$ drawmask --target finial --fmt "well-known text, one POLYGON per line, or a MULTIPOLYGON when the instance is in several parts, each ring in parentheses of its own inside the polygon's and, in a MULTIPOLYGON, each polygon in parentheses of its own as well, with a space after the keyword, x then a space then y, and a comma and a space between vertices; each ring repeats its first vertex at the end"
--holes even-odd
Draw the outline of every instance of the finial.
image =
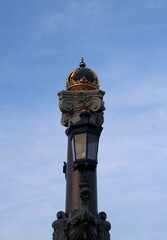
POLYGON ((85 67, 86 65, 84 61, 84 58, 82 56, 81 61, 79 65, 81 67, 85 67))

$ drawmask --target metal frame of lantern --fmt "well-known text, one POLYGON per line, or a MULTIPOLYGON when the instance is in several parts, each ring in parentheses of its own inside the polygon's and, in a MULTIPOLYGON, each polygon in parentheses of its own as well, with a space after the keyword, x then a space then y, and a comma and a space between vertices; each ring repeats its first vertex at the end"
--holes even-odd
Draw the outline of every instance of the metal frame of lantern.
POLYGON ((98 147, 100 134, 103 128, 92 121, 91 116, 89 112, 81 112, 80 116, 81 120, 74 124, 69 127, 67 131, 67 135, 69 135, 72 142, 73 162, 74 160, 73 166, 74 170, 77 170, 82 171, 86 169, 87 170, 93 170, 96 168, 97 162, 98 147))

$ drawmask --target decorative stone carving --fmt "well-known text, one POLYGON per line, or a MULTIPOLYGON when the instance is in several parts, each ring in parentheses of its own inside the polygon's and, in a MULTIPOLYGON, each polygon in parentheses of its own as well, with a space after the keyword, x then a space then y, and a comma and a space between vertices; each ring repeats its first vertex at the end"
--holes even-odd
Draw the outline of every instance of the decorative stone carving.
MULTIPOLYGON (((90 184, 87 182, 83 182, 85 183, 81 183, 80 186, 80 197, 82 202, 87 203, 91 198, 91 193, 90 184)), ((81 205, 82 207, 82 204, 81 205)))
POLYGON ((99 216, 98 223, 98 239, 101 240, 110 240, 110 235, 109 231, 111 228, 111 224, 107 221, 106 220, 107 216, 105 212, 100 212, 98 216, 99 216))
POLYGON ((59 99, 59 107, 62 113, 62 116, 61 121, 62 125, 67 127, 71 124, 75 123, 76 122, 80 119, 79 114, 83 111, 89 111, 92 117, 98 125, 102 125, 103 121, 103 111, 105 110, 103 98, 104 94, 105 94, 104 91, 100 90, 79 91, 65 91, 65 90, 58 93, 59 99))
POLYGON ((107 216, 105 212, 101 212, 97 215, 92 214, 89 210, 79 210, 77 211, 73 211, 68 218, 65 213, 61 211, 57 213, 57 217, 58 219, 53 222, 52 226, 54 230, 53 235, 53 240, 85 240, 89 239, 94 240, 110 240, 110 235, 109 230, 111 229, 111 225, 106 219, 107 216))
POLYGON ((97 223, 96 218, 90 211, 84 210, 86 211, 79 211, 70 219, 69 224, 68 239, 71 240, 84 240, 88 239, 95 240, 97 239, 97 223))
POLYGON ((88 209, 88 203, 91 197, 91 192, 90 185, 88 182, 84 182, 80 184, 80 195, 81 201, 80 210, 74 211, 68 216, 63 212, 61 211, 57 213, 57 220, 53 222, 52 226, 54 229, 53 236, 53 240, 89 240, 87 239, 96 240, 110 240, 110 236, 109 231, 111 228, 111 224, 107 221, 106 220, 107 216, 105 212, 101 212, 97 215, 91 213, 88 209))
POLYGON ((67 218, 66 214, 62 211, 59 211, 57 214, 57 220, 55 220, 52 224, 53 230, 54 228, 53 236, 53 240, 67 240, 67 218))

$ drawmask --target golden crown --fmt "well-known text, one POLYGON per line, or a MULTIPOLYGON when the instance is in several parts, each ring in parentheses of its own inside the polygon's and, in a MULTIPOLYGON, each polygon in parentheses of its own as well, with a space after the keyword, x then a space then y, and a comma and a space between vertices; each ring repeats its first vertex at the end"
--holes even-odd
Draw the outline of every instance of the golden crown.
POLYGON ((91 69, 87 68, 83 58, 82 58, 78 68, 70 72, 66 80, 66 86, 67 90, 73 91, 84 90, 95 90, 99 88, 99 82, 98 77, 91 69))

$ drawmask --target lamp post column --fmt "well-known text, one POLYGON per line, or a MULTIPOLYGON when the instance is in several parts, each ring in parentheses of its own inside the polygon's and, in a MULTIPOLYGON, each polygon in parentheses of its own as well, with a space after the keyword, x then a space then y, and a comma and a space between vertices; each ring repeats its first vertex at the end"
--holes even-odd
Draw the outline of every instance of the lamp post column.
POLYGON ((53 240, 84 240, 88 239, 95 240, 109 240, 110 236, 109 231, 111 227, 110 223, 106 219, 107 215, 103 212, 98 213, 97 200, 97 178, 96 174, 98 146, 99 138, 102 130, 104 105, 103 98, 105 93, 99 89, 99 83, 97 75, 87 67, 82 58, 79 68, 74 70, 68 75, 66 83, 67 90, 64 90, 58 93, 59 99, 59 106, 62 113, 62 117, 61 122, 63 126, 67 127, 66 132, 68 139, 67 162, 64 164, 63 171, 66 177, 66 203, 65 212, 59 211, 57 214, 57 220, 53 222, 52 226, 54 230, 53 235, 53 240))

